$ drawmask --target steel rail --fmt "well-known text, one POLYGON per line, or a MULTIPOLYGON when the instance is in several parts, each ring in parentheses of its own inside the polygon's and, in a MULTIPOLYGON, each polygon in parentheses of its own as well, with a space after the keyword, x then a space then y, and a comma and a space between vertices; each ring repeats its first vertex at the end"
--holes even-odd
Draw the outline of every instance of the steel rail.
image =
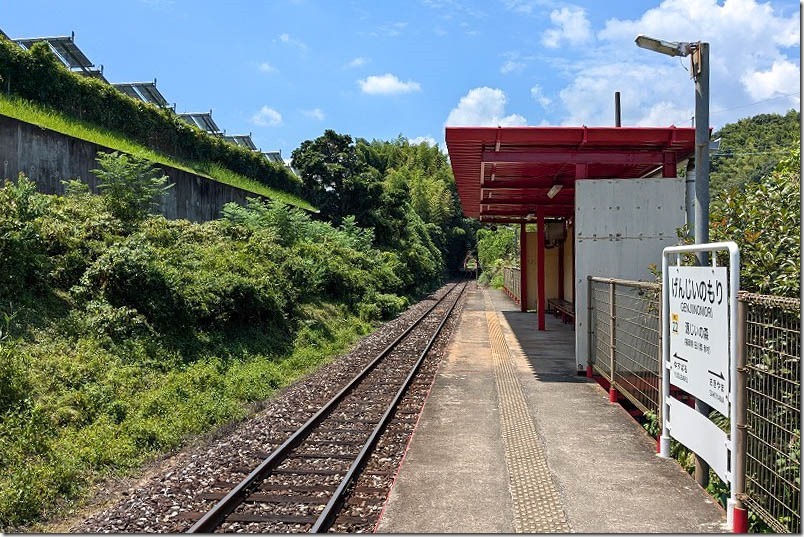
POLYGON ((398 345, 400 341, 410 333, 413 329, 451 294, 458 284, 454 284, 450 289, 386 347, 359 373, 339 392, 326 403, 282 444, 275 450, 186 531, 186 533, 212 533, 237 506, 248 496, 250 488, 257 482, 263 479, 286 458, 287 453, 303 441, 312 431, 335 407, 339 403, 398 345))
POLYGON ((319 533, 328 531, 337 514, 337 509, 344 498, 346 489, 362 468, 387 424, 433 345, 438 336, 460 300, 468 283, 464 283, 455 300, 430 339, 393 399, 388 406, 385 412, 367 440, 317 520, 309 531, 311 533, 319 533))

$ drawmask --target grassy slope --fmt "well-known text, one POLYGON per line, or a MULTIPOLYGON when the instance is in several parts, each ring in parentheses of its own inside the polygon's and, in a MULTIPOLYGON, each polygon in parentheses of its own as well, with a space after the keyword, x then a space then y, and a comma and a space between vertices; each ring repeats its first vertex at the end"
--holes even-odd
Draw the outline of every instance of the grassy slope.
POLYGON ((263 400, 353 345, 357 338, 371 331, 371 326, 345 311, 344 307, 328 304, 307 307, 308 324, 289 346, 278 349, 273 334, 249 330, 223 334, 198 334, 202 341, 195 352, 178 354, 174 351, 164 351, 155 356, 143 348, 164 343, 139 341, 126 350, 104 346, 92 337, 64 337, 64 303, 56 297, 51 301, 31 300, 22 315, 11 321, 12 336, 0 342, 0 355, 22 362, 29 375, 31 398, 0 425, 0 531, 39 531, 46 526, 36 520, 57 520, 71 514, 87 500, 95 482, 106 477, 136 474, 139 466, 162 453, 175 450, 193 436, 248 416, 248 403, 263 400), (119 409, 110 414, 98 407, 119 409), (100 420, 91 416, 100 413, 100 420))
POLYGON ((128 153, 161 164, 169 166, 202 176, 211 180, 232 186, 294 206, 310 211, 317 212, 316 208, 301 198, 280 190, 271 188, 259 182, 214 164, 194 163, 183 163, 133 142, 118 134, 104 130, 92 125, 74 120, 56 112, 31 103, 25 100, 0 94, 0 114, 113 149, 128 153))

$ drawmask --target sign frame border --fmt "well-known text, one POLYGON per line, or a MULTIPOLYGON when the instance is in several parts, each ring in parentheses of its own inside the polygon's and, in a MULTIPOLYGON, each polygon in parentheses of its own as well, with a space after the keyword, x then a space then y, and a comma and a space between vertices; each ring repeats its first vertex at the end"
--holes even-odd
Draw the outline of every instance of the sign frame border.
MULTIPOLYGON (((729 475, 730 495, 728 502, 728 518, 733 519, 734 507, 738 504, 734 473, 738 462, 737 444, 736 440, 738 433, 736 414, 736 408, 745 402, 737 399, 737 308, 740 283, 740 253, 738 245, 732 241, 665 247, 662 254, 662 360, 660 366, 662 370, 662 426, 658 455, 664 458, 670 458, 670 437, 668 425, 670 389, 670 365, 669 276, 670 257, 676 255, 676 265, 681 266, 681 254, 687 253, 728 251, 729 255, 729 337, 729 399, 730 403, 729 408, 730 430, 728 442, 730 469, 729 475)), ((711 263, 712 267, 717 267, 716 256, 712 254, 711 263)))

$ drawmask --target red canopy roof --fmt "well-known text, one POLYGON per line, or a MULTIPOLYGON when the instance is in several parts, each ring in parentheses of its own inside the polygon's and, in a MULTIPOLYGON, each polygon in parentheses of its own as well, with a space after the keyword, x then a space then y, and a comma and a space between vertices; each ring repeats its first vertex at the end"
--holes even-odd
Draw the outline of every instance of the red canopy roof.
POLYGON ((676 177, 676 165, 694 154, 694 128, 554 127, 446 127, 446 140, 453 170, 465 216, 491 222, 527 222, 540 213, 547 217, 570 217, 574 211, 574 184, 576 179, 637 178, 661 173, 663 177, 676 177))

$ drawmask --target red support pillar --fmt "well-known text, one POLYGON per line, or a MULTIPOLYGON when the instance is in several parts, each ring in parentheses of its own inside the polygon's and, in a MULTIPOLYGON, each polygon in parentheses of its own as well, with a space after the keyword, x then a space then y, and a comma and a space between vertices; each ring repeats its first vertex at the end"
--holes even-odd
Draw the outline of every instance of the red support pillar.
POLYGON ((526 235, 526 224, 522 223, 520 226, 520 309, 523 313, 527 311, 527 298, 528 294, 527 283, 527 258, 526 235))
POLYGON ((545 330, 545 238, 545 224, 543 214, 540 212, 537 217, 537 230, 538 258, 537 262, 538 280, 538 295, 537 299, 538 317, 538 330, 543 331, 545 330))
POLYGON ((563 243, 559 245, 558 258, 558 299, 564 299, 564 245, 563 243))
POLYGON ((662 177, 667 178, 673 178, 677 177, 677 156, 675 151, 664 151, 663 156, 662 177))

